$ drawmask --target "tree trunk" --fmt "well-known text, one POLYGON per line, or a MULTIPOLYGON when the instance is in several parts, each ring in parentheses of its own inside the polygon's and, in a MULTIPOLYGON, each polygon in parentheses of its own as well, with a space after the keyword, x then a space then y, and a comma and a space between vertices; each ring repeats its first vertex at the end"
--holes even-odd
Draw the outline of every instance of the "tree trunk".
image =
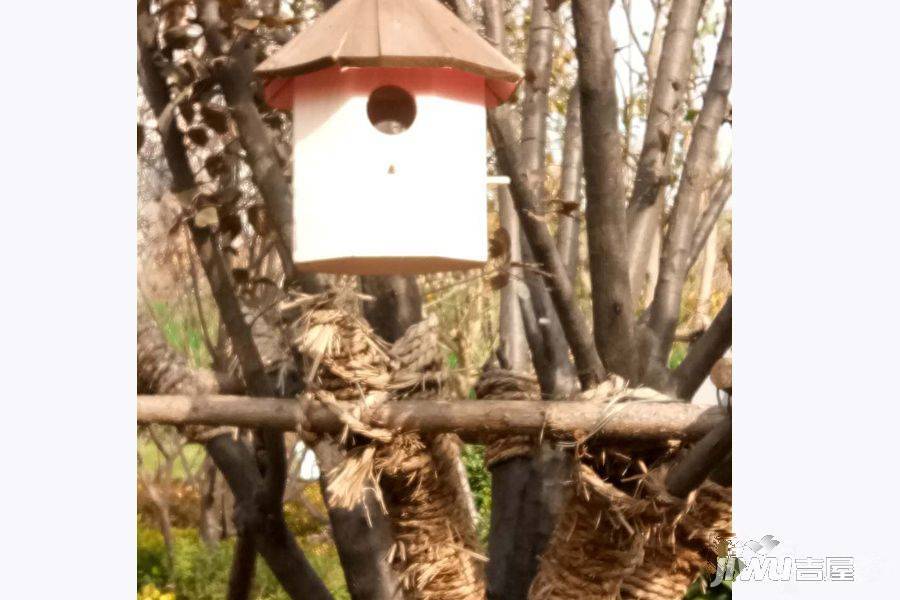
POLYGON ((575 28, 580 93, 584 168, 586 184, 586 221, 594 323, 594 342, 607 369, 633 381, 637 368, 634 335, 634 310, 628 271, 625 189, 623 178, 622 140, 618 128, 618 107, 615 87, 614 46, 611 35, 608 14, 610 3, 606 0, 573 0, 573 17, 575 28))

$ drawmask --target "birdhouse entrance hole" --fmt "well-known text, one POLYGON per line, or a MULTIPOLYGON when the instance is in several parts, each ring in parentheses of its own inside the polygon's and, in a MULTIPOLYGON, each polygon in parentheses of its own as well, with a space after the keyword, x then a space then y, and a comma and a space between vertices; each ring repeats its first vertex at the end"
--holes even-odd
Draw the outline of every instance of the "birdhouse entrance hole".
POLYGON ((416 105, 415 100, 411 94, 398 86, 389 85, 377 88, 370 95, 367 104, 367 112, 369 120, 376 129, 387 134, 397 134, 409 129, 416 117, 416 105))

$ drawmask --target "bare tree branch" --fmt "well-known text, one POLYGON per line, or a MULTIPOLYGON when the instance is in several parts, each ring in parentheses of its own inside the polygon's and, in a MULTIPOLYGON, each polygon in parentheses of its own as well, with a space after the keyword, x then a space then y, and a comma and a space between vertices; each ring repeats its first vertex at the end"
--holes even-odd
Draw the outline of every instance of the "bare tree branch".
POLYGON ((484 16, 485 34, 489 42, 493 44, 500 52, 506 55, 507 51, 505 35, 505 27, 503 6, 501 0, 483 0, 483 10, 484 16))
POLYGON ((732 194, 732 173, 730 167, 724 175, 722 180, 711 197, 707 207, 700 218, 694 234, 688 261, 688 270, 694 265, 702 252, 711 233, 715 227, 725 205, 732 194))
POLYGON ((718 424, 700 440, 687 450, 671 469, 667 475, 665 483, 668 492, 677 498, 685 498, 692 491, 701 485, 710 473, 714 469, 723 461, 731 450, 732 440, 732 424, 730 415, 718 424))
POLYGON ((566 122, 562 141, 563 147, 559 201, 561 206, 557 235, 557 245, 570 277, 574 281, 580 265, 579 260, 580 199, 583 171, 582 152, 580 100, 580 90, 577 81, 569 93, 566 117, 566 122))
POLYGON ((604 364, 609 370, 633 380, 637 371, 634 331, 634 311, 628 272, 625 190, 623 178, 622 142, 618 127, 618 107, 615 86, 614 46, 610 31, 608 0, 573 0, 573 9, 580 90, 584 172, 586 183, 586 219, 594 320, 594 340, 604 364))
POLYGON ((575 301, 573 286, 554 240, 542 219, 538 200, 529 184, 512 127, 509 107, 500 107, 489 112, 488 123, 500 167, 511 179, 511 193, 524 231, 537 260, 549 275, 547 286, 560 320, 566 338, 572 350, 582 387, 590 387, 605 378, 605 371, 589 334, 587 324, 575 301))
POLYGON ((660 264, 660 271, 653 301, 648 309, 647 330, 642 339, 643 350, 649 375, 647 381, 653 385, 654 372, 660 372, 672 343, 679 316, 682 291, 689 267, 689 257, 699 214, 701 194, 709 187, 710 171, 714 161, 717 135, 726 115, 732 76, 731 71, 731 6, 728 2, 726 16, 713 71, 704 96, 703 105, 695 125, 679 188, 670 217, 660 264))
POLYGON ((642 147, 628 210, 628 233, 630 276, 633 297, 639 298, 642 292, 652 241, 659 227, 667 186, 670 179, 671 157, 675 134, 686 92, 690 70, 693 41, 704 0, 673 0, 662 48, 659 65, 653 88, 642 147))
POLYGON ((293 242, 292 225, 293 219, 291 186, 284 174, 270 135, 259 113, 254 95, 255 88, 252 71, 255 65, 256 51, 249 36, 239 36, 228 46, 229 42, 222 32, 225 26, 219 16, 219 0, 202 0, 199 5, 198 14, 210 52, 215 56, 226 59, 214 61, 214 74, 221 87, 231 114, 236 124, 241 143, 247 154, 246 159, 265 204, 267 213, 273 221, 277 241, 276 247, 287 280, 292 280, 296 278, 306 291, 315 292, 323 290, 325 286, 321 278, 309 273, 294 273, 292 253, 293 242))
POLYGON ((687 399, 691 398, 707 376, 715 363, 725 353, 732 343, 732 299, 730 295, 725 304, 716 316, 708 329, 691 345, 687 355, 674 372, 675 392, 678 397, 687 399))
MULTIPOLYGON (((253 395, 274 396, 274 387, 268 378, 229 278, 229 274, 211 230, 187 223, 222 319, 236 353, 248 391, 253 395)), ((283 433, 264 429, 259 434, 266 451, 265 475, 259 504, 273 519, 263 519, 269 526, 282 527, 286 533, 281 504, 285 484, 286 462, 283 433)), ((170 102, 169 92, 155 62, 156 50, 156 23, 147 9, 139 13, 138 39, 140 75, 146 98, 158 119, 170 102)), ((293 589, 295 593, 313 594, 322 598, 330 598, 330 594, 290 537, 291 544, 282 544, 281 548, 285 553, 271 552, 266 558, 276 575, 280 572, 287 578, 278 577, 288 593, 298 572, 304 583, 304 590, 293 589)), ((173 119, 161 136, 167 141, 164 145, 165 156, 173 176, 172 190, 178 192, 194 189, 196 183, 188 162, 183 140, 173 119)))

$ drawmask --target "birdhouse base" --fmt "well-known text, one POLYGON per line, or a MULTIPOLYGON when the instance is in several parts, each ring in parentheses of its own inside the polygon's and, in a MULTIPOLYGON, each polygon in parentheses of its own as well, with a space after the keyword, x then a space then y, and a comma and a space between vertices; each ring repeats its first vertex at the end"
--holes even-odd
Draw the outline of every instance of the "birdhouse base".
POLYGON ((409 275, 483 268, 485 261, 469 260, 436 256, 422 257, 396 256, 381 256, 379 257, 347 257, 301 262, 295 262, 295 269, 300 271, 336 274, 375 275, 409 275))

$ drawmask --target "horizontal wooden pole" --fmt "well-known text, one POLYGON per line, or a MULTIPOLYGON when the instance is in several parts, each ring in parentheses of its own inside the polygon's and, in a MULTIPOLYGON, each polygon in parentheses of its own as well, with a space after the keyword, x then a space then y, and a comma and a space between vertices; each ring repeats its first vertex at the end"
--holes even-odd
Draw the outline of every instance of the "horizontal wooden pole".
MULTIPOLYGON (((387 401, 364 411, 359 420, 370 426, 392 430, 431 433, 455 432, 467 442, 477 442, 496 434, 542 434, 547 438, 567 440, 586 435, 602 425, 598 436, 609 441, 636 442, 658 442, 671 439, 698 440, 724 418, 725 412, 718 407, 708 408, 681 402, 619 402, 611 410, 608 403, 594 400, 550 401, 468 400, 417 400, 387 401)), ((333 411, 316 402, 303 402, 293 399, 232 396, 138 395, 137 418, 140 423, 223 425, 295 430, 300 422, 306 422, 312 431, 318 433, 339 433, 343 426, 333 411)), ((352 402, 338 402, 348 412, 357 405, 352 402)))

